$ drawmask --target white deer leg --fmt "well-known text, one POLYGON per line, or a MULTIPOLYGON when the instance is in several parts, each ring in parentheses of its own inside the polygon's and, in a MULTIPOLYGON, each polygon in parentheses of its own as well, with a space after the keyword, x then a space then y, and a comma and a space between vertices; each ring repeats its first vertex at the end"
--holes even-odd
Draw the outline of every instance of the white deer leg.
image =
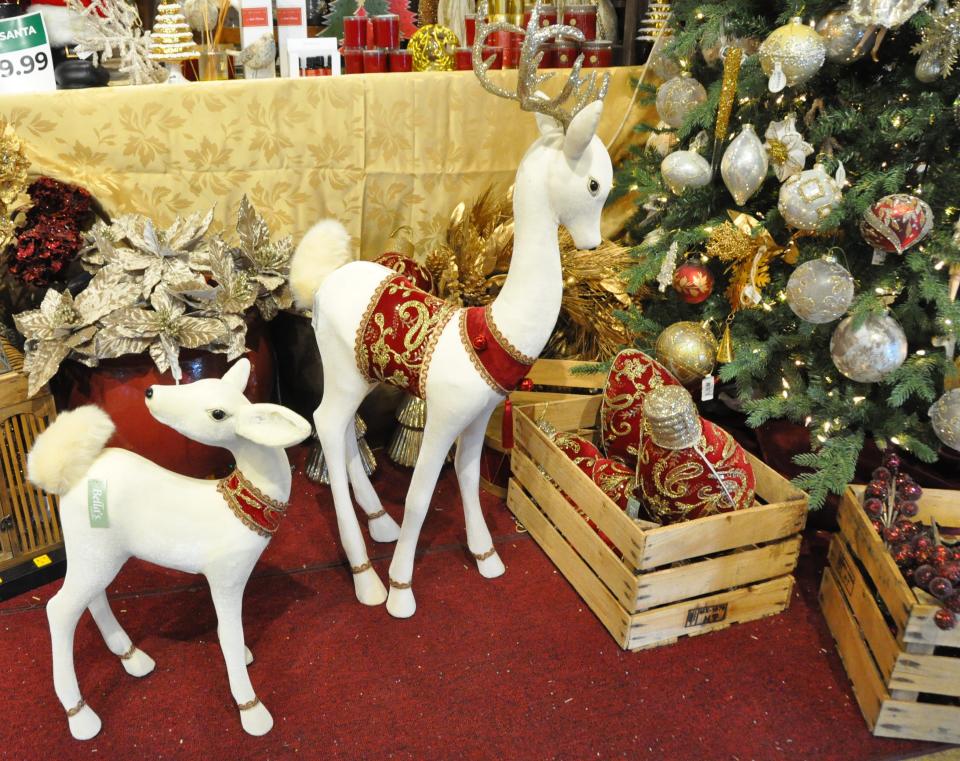
POLYGON ((74 662, 74 635, 77 622, 91 600, 103 590, 116 573, 117 565, 101 586, 105 568, 98 573, 93 563, 81 563, 81 559, 68 556, 69 569, 62 588, 48 603, 46 608, 51 636, 54 687, 56 694, 67 714, 70 731, 75 739, 86 740, 95 736, 101 729, 101 720, 82 698, 76 676, 74 662))
POLYGON ((218 620, 218 635, 227 670, 231 693, 238 706, 242 727, 249 735, 264 736, 273 726, 273 719, 269 712, 256 696, 247 672, 246 655, 242 625, 242 597, 249 570, 242 576, 242 582, 237 582, 237 568, 231 566, 207 575, 218 620))
POLYGON ((400 528, 396 522, 385 510, 365 471, 353 425, 348 425, 345 438, 349 479, 357 502, 367 517, 370 536, 375 542, 395 542, 399 536, 400 528))
POLYGON ((450 423, 451 418, 437 415, 432 418, 428 415, 422 445, 407 494, 400 534, 389 570, 390 590, 387 606, 388 612, 395 617, 407 618, 413 615, 416 609, 415 598, 411 587, 415 554, 419 536, 440 472, 457 434, 456 422, 450 423))
POLYGON ((118 622, 110 606, 105 591, 95 596, 88 607, 95 622, 102 635, 109 650, 121 659, 121 664, 128 674, 135 677, 142 677, 153 671, 156 665, 153 659, 133 644, 131 639, 118 622))
POLYGON ((478 569, 481 575, 487 578, 495 578, 505 573, 505 566, 495 550, 490 533, 484 518, 479 498, 479 481, 481 452, 487 425, 492 408, 480 414, 461 434, 456 451, 455 466, 462 499, 469 550, 476 560, 478 569))
POLYGON ((346 552, 353 576, 356 596, 361 603, 372 606, 382 604, 387 598, 386 589, 369 561, 364 540, 350 495, 345 456, 347 427, 352 426, 356 409, 366 394, 368 385, 351 366, 327 358, 331 352, 322 350, 325 384, 322 401, 314 415, 314 423, 326 459, 341 541, 346 552))

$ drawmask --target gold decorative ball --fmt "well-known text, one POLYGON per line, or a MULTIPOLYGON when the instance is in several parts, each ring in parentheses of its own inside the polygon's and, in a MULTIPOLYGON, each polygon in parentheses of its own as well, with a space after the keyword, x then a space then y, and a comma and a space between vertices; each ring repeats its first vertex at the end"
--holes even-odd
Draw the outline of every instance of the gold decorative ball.
POLYGON ((759 57, 763 71, 769 78, 778 67, 784 76, 786 86, 792 86, 804 83, 812 77, 823 65, 826 55, 826 46, 824 41, 816 31, 798 18, 793 18, 789 23, 774 30, 760 46, 759 57))
POLYGON ((451 29, 435 24, 430 24, 420 28, 409 40, 408 47, 412 54, 414 71, 452 71, 454 67, 454 51, 460 44, 457 36, 451 29))
POLYGON ((716 362, 717 342, 712 333, 699 323, 691 321, 680 321, 669 326, 659 335, 655 349, 657 358, 682 384, 687 385, 701 380, 712 372, 716 362))

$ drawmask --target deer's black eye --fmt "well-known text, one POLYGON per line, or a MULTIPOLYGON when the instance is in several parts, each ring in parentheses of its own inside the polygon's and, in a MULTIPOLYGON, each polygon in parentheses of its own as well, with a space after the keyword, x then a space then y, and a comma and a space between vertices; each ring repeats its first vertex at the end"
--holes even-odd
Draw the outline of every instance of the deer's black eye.
POLYGON ((227 413, 221 409, 215 409, 210 411, 210 415, 214 420, 218 421, 222 421, 228 417, 227 413))
POLYGON ((595 196, 599 192, 600 186, 599 182, 596 179, 592 178, 589 181, 588 187, 591 194, 595 196))

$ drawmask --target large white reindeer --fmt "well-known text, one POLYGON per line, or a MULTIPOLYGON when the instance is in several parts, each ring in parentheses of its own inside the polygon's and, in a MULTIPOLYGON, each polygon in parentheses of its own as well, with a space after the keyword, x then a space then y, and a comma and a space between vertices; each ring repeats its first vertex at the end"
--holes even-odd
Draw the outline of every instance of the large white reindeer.
POLYGON ((104 591, 130 556, 189 573, 201 573, 207 578, 218 619, 218 636, 243 727, 251 735, 263 735, 272 728, 273 718, 254 693, 246 668, 252 657, 244 642, 241 613, 243 591, 250 573, 278 525, 290 493, 291 471, 284 448, 300 442, 311 432, 307 420, 276 404, 252 404, 243 394, 250 372, 250 361, 241 358, 221 379, 207 379, 181 386, 152 386, 146 390, 146 403, 153 416, 193 440, 232 451, 237 470, 221 481, 195 479, 173 473, 125 449, 104 448, 115 428, 106 412, 92 405, 62 414, 36 441, 27 461, 30 480, 45 490, 62 496, 60 509, 68 568, 62 588, 46 605, 52 643, 54 686, 75 739, 90 739, 100 730, 101 720, 81 697, 73 662, 74 629, 84 609, 89 609, 108 647, 129 674, 140 678, 154 670, 154 661, 134 645, 113 614, 104 591))
MULTIPOLYGON (((352 429, 355 411, 378 379, 409 387, 411 379, 427 403, 427 420, 421 449, 406 498, 404 515, 389 573, 388 612, 397 617, 410 617, 417 608, 411 586, 417 540, 444 460, 458 436, 455 464, 465 516, 468 546, 483 577, 495 578, 506 570, 493 545, 481 510, 478 487, 481 446, 490 414, 509 389, 497 386, 495 373, 483 367, 487 339, 472 338, 459 313, 427 316, 411 289, 392 281, 396 273, 370 261, 342 264, 349 239, 342 227, 328 220, 314 227, 301 242, 292 262, 291 283, 300 306, 313 308, 314 326, 323 364, 325 391, 313 419, 327 460, 340 533, 353 572, 357 598, 368 606, 382 603, 387 591, 371 566, 350 497, 349 484, 368 519, 371 535, 378 542, 397 539, 397 525, 385 512, 362 467, 352 429), (391 372, 410 358, 392 352, 387 340, 399 337, 422 353, 417 366, 399 374, 391 372), (376 307, 384 293, 399 301, 393 311, 376 307), (387 365, 387 373, 371 372, 369 356, 387 365)), ((515 91, 505 90, 488 79, 489 61, 482 60, 482 43, 493 31, 523 31, 507 23, 481 25, 477 33, 473 67, 482 85, 495 95, 518 101, 521 109, 535 112, 540 134, 519 164, 514 191, 515 239, 510 269, 504 285, 485 317, 490 338, 517 363, 531 364, 547 342, 559 314, 563 287, 557 225, 565 225, 578 248, 592 249, 601 243, 600 215, 612 182, 612 161, 596 134, 608 78, 598 85, 593 76, 581 78, 579 58, 559 96, 550 100, 537 89, 550 75, 538 75, 539 47, 558 34, 583 39, 580 30, 566 26, 540 27, 537 6, 526 29, 515 91)), ((477 17, 486 18, 486 4, 481 2, 477 17)))

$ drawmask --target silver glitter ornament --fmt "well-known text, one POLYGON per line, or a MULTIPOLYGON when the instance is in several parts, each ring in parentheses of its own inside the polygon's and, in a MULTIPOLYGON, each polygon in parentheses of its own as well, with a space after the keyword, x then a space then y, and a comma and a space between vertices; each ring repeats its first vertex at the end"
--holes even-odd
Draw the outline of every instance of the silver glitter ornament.
POLYGON ((664 182, 673 194, 680 195, 685 189, 703 187, 711 182, 712 174, 709 162, 698 153, 691 150, 681 150, 667 155, 661 163, 661 172, 664 182))
POLYGON ((752 125, 747 123, 725 151, 721 163, 721 175, 726 186, 738 205, 741 206, 759 190, 766 176, 769 164, 768 156, 752 125))
POLYGON ((894 318, 888 315, 870 315, 858 329, 853 328, 853 315, 849 316, 840 322, 831 337, 830 348, 832 360, 839 371, 850 380, 863 383, 877 382, 902 365, 906 358, 908 349, 907 338, 902 328, 894 318))
POLYGON ((786 289, 786 301, 793 312, 803 320, 816 324, 823 324, 831 322, 839 318, 846 312, 853 300, 855 290, 853 277, 846 269, 834 261, 827 259, 815 259, 799 265, 790 276, 786 289))
POLYGON ((960 389, 952 389, 941 396, 929 409, 929 414, 934 432, 941 442, 952 449, 960 451, 960 389))
POLYGON ((829 12, 818 21, 815 28, 825 43, 827 60, 834 63, 853 63, 868 53, 876 36, 876 29, 856 21, 851 15, 847 6, 842 6, 829 12))
POLYGON ((789 23, 774 30, 762 43, 759 50, 759 57, 762 69, 769 78, 768 87, 771 92, 780 92, 784 87, 802 84, 815 75, 823 65, 826 55, 826 46, 823 40, 813 28, 805 24, 798 17, 791 19, 789 23))
POLYGON ((671 79, 665 82, 658 88, 656 98, 656 109, 661 119, 673 128, 679 128, 688 114, 699 105, 706 101, 707 95, 706 91, 702 84, 688 75, 682 75, 671 79))
POLYGON ((836 178, 831 178, 820 164, 812 168, 791 176, 781 185, 779 197, 778 208, 785 221, 792 227, 805 231, 816 231, 823 220, 837 207, 842 199, 841 186, 842 165, 836 178))

